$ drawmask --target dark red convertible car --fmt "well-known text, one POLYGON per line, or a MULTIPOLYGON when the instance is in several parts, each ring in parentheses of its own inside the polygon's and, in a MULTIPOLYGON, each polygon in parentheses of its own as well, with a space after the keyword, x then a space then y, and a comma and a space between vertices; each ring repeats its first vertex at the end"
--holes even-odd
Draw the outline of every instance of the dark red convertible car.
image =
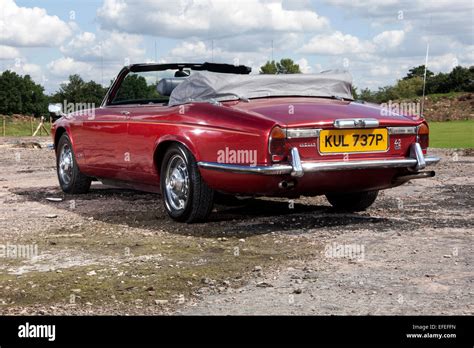
MULTIPOLYGON (((439 158, 427 155, 429 128, 424 118, 388 112, 379 106, 353 101, 350 75, 342 70, 314 74, 254 75, 248 67, 223 64, 204 63, 200 64, 136 64, 123 68, 109 90, 100 107, 62 115, 53 125, 54 144, 57 156, 57 171, 61 187, 65 193, 84 193, 88 191, 92 180, 145 191, 161 193, 167 213, 176 221, 193 222, 206 219, 212 210, 215 195, 298 197, 324 195, 335 208, 351 211, 364 210, 375 201, 378 191, 400 185, 410 180, 435 176, 433 171, 421 171, 427 166, 438 162, 439 158)), ((59 112, 58 107, 51 106, 50 111, 59 112)))

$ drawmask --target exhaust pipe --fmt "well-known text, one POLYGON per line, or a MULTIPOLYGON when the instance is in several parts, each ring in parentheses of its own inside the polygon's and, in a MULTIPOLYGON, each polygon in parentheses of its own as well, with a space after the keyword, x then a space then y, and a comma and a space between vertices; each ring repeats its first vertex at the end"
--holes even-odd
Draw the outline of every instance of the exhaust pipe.
POLYGON ((278 187, 281 189, 288 189, 294 187, 295 183, 294 181, 281 181, 280 183, 279 181, 278 187))
POLYGON ((395 184, 401 184, 411 180, 417 179, 430 178, 435 176, 435 171, 424 171, 426 172, 421 172, 413 174, 405 175, 397 177, 393 180, 394 185, 395 184))

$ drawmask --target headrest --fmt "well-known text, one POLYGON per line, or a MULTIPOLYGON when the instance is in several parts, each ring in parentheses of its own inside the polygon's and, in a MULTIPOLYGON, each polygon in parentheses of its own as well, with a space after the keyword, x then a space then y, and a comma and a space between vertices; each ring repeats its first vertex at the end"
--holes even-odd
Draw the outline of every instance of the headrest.
POLYGON ((182 82, 187 78, 185 77, 176 77, 172 78, 164 78, 160 80, 156 87, 159 94, 165 96, 170 96, 174 88, 175 88, 182 82))

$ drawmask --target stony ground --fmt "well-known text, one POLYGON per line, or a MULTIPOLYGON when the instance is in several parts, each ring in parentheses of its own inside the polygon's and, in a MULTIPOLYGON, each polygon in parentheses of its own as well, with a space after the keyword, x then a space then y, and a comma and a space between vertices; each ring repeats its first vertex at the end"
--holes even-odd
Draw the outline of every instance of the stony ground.
POLYGON ((0 314, 325 314, 474 314, 473 208, 474 156, 469 151, 431 151, 443 157, 435 178, 419 180, 381 193, 375 204, 367 212, 354 214, 335 213, 322 197, 296 199, 293 209, 287 200, 254 199, 232 207, 217 205, 209 223, 190 225, 174 223, 166 216, 159 196, 112 188, 95 183, 88 195, 65 195, 58 189, 53 152, 47 148, 49 138, 34 138, 43 148, 23 147, 16 142, 32 142, 31 138, 3 138, 0 144, 0 314))

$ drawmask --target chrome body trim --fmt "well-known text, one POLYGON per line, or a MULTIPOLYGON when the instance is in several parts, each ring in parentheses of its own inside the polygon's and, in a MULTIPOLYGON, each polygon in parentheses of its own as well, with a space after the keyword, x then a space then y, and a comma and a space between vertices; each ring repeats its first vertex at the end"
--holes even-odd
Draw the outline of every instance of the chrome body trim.
POLYGON ((345 161, 318 161, 302 162, 297 148, 291 148, 291 164, 279 164, 268 166, 250 166, 210 162, 198 162, 199 168, 214 170, 245 174, 280 175, 289 174, 296 177, 302 177, 305 173, 329 171, 364 169, 406 168, 414 170, 416 172, 424 168, 429 165, 433 165, 439 162, 441 158, 434 156, 424 156, 421 147, 419 143, 413 143, 410 149, 410 157, 398 159, 389 159, 345 161))
POLYGON ((415 172, 421 170, 425 168, 427 163, 423 154, 421 146, 417 141, 416 143, 412 144, 410 148, 410 156, 411 158, 415 158, 417 162, 414 168, 415 172))
POLYGON ((375 119, 365 118, 357 118, 359 119, 353 118, 355 119, 336 119, 334 122, 334 127, 339 129, 354 128, 374 128, 379 126, 379 120, 375 119))
POLYGON ((198 166, 203 169, 207 169, 221 171, 237 173, 244 174, 252 174, 275 175, 279 175, 290 174, 293 169, 291 165, 287 164, 287 165, 258 166, 249 166, 243 165, 231 164, 212 162, 197 162, 198 166))
POLYGON ((295 177, 301 177, 305 174, 304 173, 301 160, 299 154, 298 149, 294 146, 291 150, 291 160, 292 170, 291 175, 295 177))

